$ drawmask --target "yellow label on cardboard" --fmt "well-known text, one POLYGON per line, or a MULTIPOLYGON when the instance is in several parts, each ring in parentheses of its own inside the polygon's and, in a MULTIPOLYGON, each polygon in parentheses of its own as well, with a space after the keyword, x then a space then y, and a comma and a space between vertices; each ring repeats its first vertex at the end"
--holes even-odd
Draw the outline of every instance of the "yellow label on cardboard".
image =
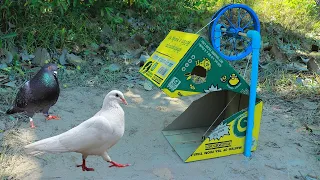
POLYGON ((198 39, 199 35, 195 34, 181 32, 179 31, 171 30, 170 32, 152 55, 146 62, 139 72, 146 76, 150 80, 159 87, 163 84, 165 80, 169 75, 175 68, 179 62, 184 56, 194 43, 198 39))
MULTIPOLYGON (((245 111, 230 122, 231 123, 225 124, 221 123, 218 127, 216 127, 213 133, 209 135, 209 136, 195 151, 185 162, 189 162, 219 157, 226 156, 234 154, 239 154, 244 152, 245 140, 245 136, 246 128, 242 128, 242 123, 246 120, 248 111, 245 111)), ((258 137, 259 136, 260 124, 262 113, 263 101, 257 104, 255 108, 254 127, 252 136, 253 140, 251 151, 255 151, 257 147, 258 137)))
POLYGON ((159 87, 163 84, 164 81, 172 71, 175 67, 177 64, 177 62, 171 61, 173 60, 167 58, 161 54, 157 52, 155 52, 147 61, 144 65, 140 70, 140 74, 141 73, 144 75, 156 85, 159 87))
POLYGON ((176 62, 179 62, 191 47, 198 38, 200 36, 197 34, 187 33, 179 31, 171 30, 170 32, 162 42, 159 46, 156 51, 162 53, 169 58, 176 62))

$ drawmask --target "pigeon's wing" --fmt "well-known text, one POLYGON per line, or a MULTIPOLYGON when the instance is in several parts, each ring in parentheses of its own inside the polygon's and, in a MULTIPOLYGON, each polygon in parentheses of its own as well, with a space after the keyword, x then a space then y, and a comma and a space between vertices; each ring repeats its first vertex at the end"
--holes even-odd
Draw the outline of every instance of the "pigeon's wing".
POLYGON ((36 155, 41 154, 45 152, 55 153, 66 152, 84 152, 87 150, 98 148, 107 143, 108 141, 108 135, 113 132, 111 127, 108 122, 104 117, 100 116, 94 116, 75 127, 59 135, 44 139, 25 146, 26 152, 29 154, 36 155))
POLYGON ((26 107, 29 103, 31 95, 30 82, 31 81, 27 81, 19 90, 16 96, 15 102, 15 106, 19 108, 23 108, 22 109, 26 107))
POLYGON ((59 136, 59 142, 70 151, 74 151, 78 152, 85 151, 88 149, 93 149, 98 148, 105 144, 109 141, 113 141, 110 139, 112 132, 113 134, 113 129, 108 122, 108 121, 105 117, 99 116, 95 116, 80 124, 79 126, 75 127, 64 133, 59 136))
POLYGON ((45 101, 47 97, 43 95, 43 91, 47 91, 42 86, 38 86, 31 83, 31 81, 27 81, 19 90, 16 96, 15 102, 15 106, 18 108, 27 110, 27 109, 31 110, 34 107, 42 106, 45 101))

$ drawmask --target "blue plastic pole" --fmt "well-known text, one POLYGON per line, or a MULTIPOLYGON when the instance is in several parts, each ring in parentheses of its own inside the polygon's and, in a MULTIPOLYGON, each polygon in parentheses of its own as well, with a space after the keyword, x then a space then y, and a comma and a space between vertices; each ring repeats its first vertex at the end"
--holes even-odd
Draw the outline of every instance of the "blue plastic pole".
POLYGON ((254 123, 254 115, 256 99, 256 93, 258 78, 258 71, 259 53, 260 47, 261 37, 259 32, 254 30, 250 30, 247 32, 247 36, 252 39, 252 50, 253 48, 252 55, 252 68, 251 75, 250 90, 249 101, 248 116, 246 134, 245 144, 244 155, 247 157, 251 157, 252 134, 254 123))

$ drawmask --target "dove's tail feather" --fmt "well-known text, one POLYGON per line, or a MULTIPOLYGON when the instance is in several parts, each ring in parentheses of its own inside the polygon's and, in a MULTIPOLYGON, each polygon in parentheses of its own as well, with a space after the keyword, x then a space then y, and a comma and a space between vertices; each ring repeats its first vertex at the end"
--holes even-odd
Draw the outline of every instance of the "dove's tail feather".
POLYGON ((46 152, 38 151, 31 151, 33 152, 29 152, 28 154, 34 156, 36 156, 44 154, 46 152))
POLYGON ((55 136, 38 141, 25 146, 25 152, 28 154, 35 156, 40 155, 46 153, 59 153, 66 152, 70 151, 59 142, 59 135, 58 135, 56 136, 55 136))

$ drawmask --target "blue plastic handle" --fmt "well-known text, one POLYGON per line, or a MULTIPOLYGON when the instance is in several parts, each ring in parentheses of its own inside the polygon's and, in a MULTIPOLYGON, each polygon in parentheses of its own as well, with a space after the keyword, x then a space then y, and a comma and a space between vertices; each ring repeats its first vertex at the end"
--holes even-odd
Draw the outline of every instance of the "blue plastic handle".
POLYGON ((244 154, 246 157, 250 157, 251 153, 252 139, 252 133, 254 125, 254 116, 256 100, 256 92, 258 81, 258 69, 259 55, 260 47, 261 37, 259 32, 254 30, 250 30, 247 32, 247 36, 252 39, 252 50, 253 48, 252 55, 252 66, 251 77, 250 88, 249 101, 248 116, 246 134, 245 145, 244 154))

